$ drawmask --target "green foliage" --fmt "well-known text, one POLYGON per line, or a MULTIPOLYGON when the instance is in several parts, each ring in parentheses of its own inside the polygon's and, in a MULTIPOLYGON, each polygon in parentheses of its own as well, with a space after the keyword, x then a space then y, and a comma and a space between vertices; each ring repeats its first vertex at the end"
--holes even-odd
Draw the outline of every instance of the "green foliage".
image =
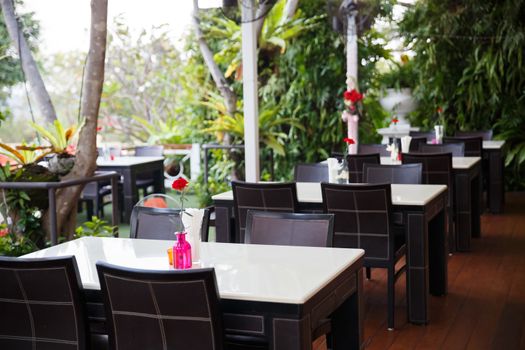
POLYGON ((66 129, 64 129, 63 125, 59 120, 55 120, 52 125, 48 125, 47 128, 33 122, 30 122, 30 126, 38 132, 44 140, 48 142, 50 146, 51 152, 56 153, 64 153, 75 137, 78 131, 82 126, 82 122, 79 128, 77 125, 73 125, 66 129))
POLYGON ((75 238, 79 238, 88 236, 101 237, 114 237, 114 232, 116 232, 117 227, 108 225, 107 221, 106 221, 95 216, 94 215, 90 221, 86 221, 80 226, 76 228, 75 233, 75 238))
MULTIPOLYGON (((179 143, 189 140, 190 129, 182 127, 188 117, 184 107, 193 100, 181 92, 186 78, 179 51, 174 45, 165 26, 154 27, 149 33, 144 30, 137 36, 133 35, 130 29, 120 18, 115 18, 116 29, 109 34, 105 78, 101 103, 99 124, 103 126, 104 135, 112 139, 130 143, 138 141, 143 142, 154 140, 160 142, 179 143)), ((193 89, 200 85, 192 85, 193 89)))
POLYGON ((23 255, 28 254, 38 249, 35 245, 31 240, 24 236, 17 236, 9 234, 4 236, 0 236, 0 256, 12 256, 17 257, 23 255))
MULTIPOLYGON (((302 130, 304 129, 300 123, 293 119, 284 117, 280 112, 283 106, 274 106, 266 104, 259 107, 259 134, 260 142, 271 149, 277 154, 284 156, 285 152, 284 146, 287 135, 281 131, 283 125, 296 127, 302 130)), ((244 118, 242 114, 238 112, 231 116, 227 115, 225 107, 219 95, 210 93, 208 101, 202 103, 220 113, 218 118, 206 122, 207 128, 201 130, 206 133, 227 133, 231 136, 233 136, 240 140, 244 139, 244 118)), ((237 111, 243 110, 242 101, 238 101, 237 111)))
POLYGON ((430 0, 417 2, 415 7, 409 10, 400 26, 408 46, 415 51, 414 65, 418 75, 418 85, 414 91, 420 105, 413 121, 424 127, 431 127, 435 122, 432 117, 438 105, 444 109, 446 134, 452 134, 457 130, 476 130, 494 128, 497 137, 506 139, 509 152, 507 159, 510 187, 523 189, 525 152, 523 146, 525 139, 524 127, 525 121, 525 64, 523 60, 525 52, 525 0, 449 0, 445 1, 430 0))

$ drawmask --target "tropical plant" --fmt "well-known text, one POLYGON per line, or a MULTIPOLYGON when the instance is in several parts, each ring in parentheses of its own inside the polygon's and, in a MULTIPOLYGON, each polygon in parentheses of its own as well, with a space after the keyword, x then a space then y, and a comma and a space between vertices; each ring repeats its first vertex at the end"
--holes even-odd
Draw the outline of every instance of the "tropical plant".
POLYGON ((61 154, 62 153, 69 153, 73 151, 73 143, 77 134, 78 130, 80 129, 77 125, 73 125, 66 129, 62 125, 62 124, 59 120, 55 120, 48 130, 42 126, 38 124, 31 122, 30 125, 41 135, 43 139, 49 143, 48 147, 51 153, 61 154))
MULTIPOLYGON (((306 17, 299 8, 291 19, 288 18, 285 10, 286 6, 286 0, 279 0, 265 17, 258 41, 259 54, 261 61, 266 63, 266 67, 278 53, 283 54, 286 50, 288 44, 291 40, 307 30, 311 29, 317 26, 322 18, 326 17, 326 15, 321 15, 306 17)), ((208 20, 203 22, 203 30, 207 35, 208 38, 215 40, 223 40, 220 50, 214 56, 215 60, 219 63, 227 66, 225 77, 228 78, 235 72, 237 79, 241 77, 241 66, 242 62, 241 47, 241 29, 240 25, 222 16, 208 16, 208 20)))
POLYGON ((12 165, 21 165, 19 166, 27 165, 33 163, 37 163, 47 155, 50 151, 43 152, 46 148, 44 147, 32 145, 29 146, 24 144, 16 146, 14 148, 4 143, 0 143, 0 154, 4 155, 12 165))
POLYGON ((183 143, 184 137, 182 134, 184 131, 179 120, 175 118, 167 118, 166 120, 156 119, 151 122, 144 118, 136 116, 132 116, 133 120, 134 120, 143 127, 148 136, 147 140, 148 144, 179 144, 183 143))
MULTIPOLYGON (((281 106, 271 106, 265 105, 260 107, 259 116, 259 134, 260 142, 273 150, 276 154, 285 155, 284 145, 287 135, 280 130, 284 126, 293 126, 299 129, 304 129, 296 120, 280 115, 281 106)), ((201 103, 217 111, 220 117, 207 122, 208 127, 202 130, 206 133, 228 133, 236 137, 241 140, 244 138, 244 116, 239 112, 232 116, 228 116, 220 95, 209 93, 209 100, 201 103)), ((242 101, 238 101, 238 106, 237 110, 242 110, 242 101)), ((219 134, 218 138, 223 138, 219 134)))
POLYGON ((443 108, 446 134, 452 134, 457 130, 478 130, 494 128, 496 137, 505 138, 508 149, 507 164, 509 171, 506 183, 512 188, 524 188, 525 156, 523 127, 525 123, 525 64, 524 60, 525 34, 525 0, 429 0, 416 2, 415 6, 407 11, 400 25, 401 32, 406 42, 406 46, 415 52, 414 62, 419 82, 414 92, 420 106, 412 121, 417 125, 428 128, 436 122, 432 117, 438 105, 443 108))

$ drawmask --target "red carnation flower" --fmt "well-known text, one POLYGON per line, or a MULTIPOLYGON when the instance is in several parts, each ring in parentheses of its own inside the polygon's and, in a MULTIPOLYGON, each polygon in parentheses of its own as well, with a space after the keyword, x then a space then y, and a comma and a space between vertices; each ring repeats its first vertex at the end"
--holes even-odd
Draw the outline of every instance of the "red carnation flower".
POLYGON ((183 191, 185 189, 189 182, 185 179, 181 177, 177 179, 172 183, 172 189, 179 191, 183 191))
POLYGON ((392 120, 393 123, 396 124, 399 122, 398 118, 394 117, 392 120))
POLYGON ((346 138, 343 139, 343 141, 347 143, 349 145, 355 144, 355 141, 351 138, 346 137, 346 138))
POLYGON ((361 101, 363 98, 363 94, 361 94, 355 89, 350 90, 352 91, 345 91, 344 95, 344 99, 353 103, 355 103, 361 101))
POLYGON ((97 126, 96 131, 98 132, 102 131, 102 126, 97 126))

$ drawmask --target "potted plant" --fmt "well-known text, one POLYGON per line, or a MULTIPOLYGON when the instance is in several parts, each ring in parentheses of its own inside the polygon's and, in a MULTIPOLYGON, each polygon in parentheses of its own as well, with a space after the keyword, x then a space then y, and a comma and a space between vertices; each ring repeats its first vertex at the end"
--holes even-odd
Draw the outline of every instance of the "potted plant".
POLYGON ((379 100, 382 107, 392 115, 397 117, 399 125, 408 125, 405 116, 416 109, 417 105, 415 100, 412 95, 411 87, 415 85, 416 80, 416 76, 413 65, 406 55, 401 56, 401 63, 394 62, 391 70, 379 76, 379 81, 384 94, 379 100))
POLYGON ((61 176, 65 176, 73 168, 75 160, 75 149, 74 140, 77 132, 80 128, 74 125, 65 130, 59 120, 55 120, 51 128, 48 130, 41 126, 35 123, 31 123, 31 125, 42 137, 50 145, 42 147, 48 150, 47 154, 53 154, 49 159, 48 167, 50 171, 61 176))

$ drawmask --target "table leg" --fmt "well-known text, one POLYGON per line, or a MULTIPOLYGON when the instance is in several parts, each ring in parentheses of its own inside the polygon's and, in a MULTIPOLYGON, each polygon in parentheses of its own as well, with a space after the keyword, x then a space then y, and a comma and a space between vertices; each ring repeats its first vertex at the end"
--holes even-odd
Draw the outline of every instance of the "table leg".
POLYGON ((482 185, 481 170, 480 174, 473 179, 472 178, 471 187, 472 185, 471 192, 472 197, 471 206, 471 227, 472 237, 478 238, 481 237, 481 225, 480 221, 481 209, 481 196, 482 192, 480 189, 482 185))
POLYGON ((154 183, 153 185, 154 189, 154 193, 165 193, 164 176, 164 166, 162 162, 157 164, 159 165, 158 166, 156 170, 154 170, 153 175, 154 183))
POLYGON ((270 350, 312 350, 312 336, 309 318, 297 319, 277 318, 273 318, 272 322, 273 324, 273 336, 270 342, 270 350))
POLYGON ((135 204, 138 200, 138 190, 136 186, 136 175, 133 169, 126 169, 123 173, 124 182, 123 185, 123 208, 120 209, 124 211, 123 222, 125 223, 129 223, 132 209, 135 204))
POLYGON ((447 263, 447 243, 445 225, 446 220, 445 209, 444 209, 432 219, 429 224, 429 247, 432 247, 429 250, 429 290, 432 295, 441 296, 447 294, 447 278, 448 274, 447 263))
POLYGON ((364 302, 362 297, 363 289, 363 279, 362 268, 357 273, 357 289, 336 311, 332 316, 331 320, 332 324, 332 329, 331 333, 332 341, 332 349, 360 349, 364 334, 364 302))
POLYGON ((429 274, 429 261, 428 224, 424 212, 406 212, 406 219, 407 257, 407 267, 406 271, 407 275, 407 292, 408 318, 411 323, 424 324, 428 323, 428 314, 429 274))
POLYGON ((111 192, 112 204, 112 225, 114 228, 114 234, 118 234, 119 214, 119 210, 122 210, 119 207, 120 204, 118 199, 119 195, 118 190, 118 177, 112 177, 111 180, 111 188, 112 194, 111 192))
POLYGON ((490 211, 495 214, 499 214, 503 211, 504 201, 504 163, 502 151, 500 149, 496 150, 489 150, 485 151, 488 155, 489 168, 488 171, 488 179, 487 192, 488 206, 490 211))
MULTIPOLYGON (((456 208, 455 206, 456 239, 457 251, 466 251, 470 250, 471 239, 472 235, 472 200, 473 198, 472 183, 467 173, 463 173, 454 175, 455 186, 456 208)), ((477 193, 477 188, 473 191, 477 193)))

